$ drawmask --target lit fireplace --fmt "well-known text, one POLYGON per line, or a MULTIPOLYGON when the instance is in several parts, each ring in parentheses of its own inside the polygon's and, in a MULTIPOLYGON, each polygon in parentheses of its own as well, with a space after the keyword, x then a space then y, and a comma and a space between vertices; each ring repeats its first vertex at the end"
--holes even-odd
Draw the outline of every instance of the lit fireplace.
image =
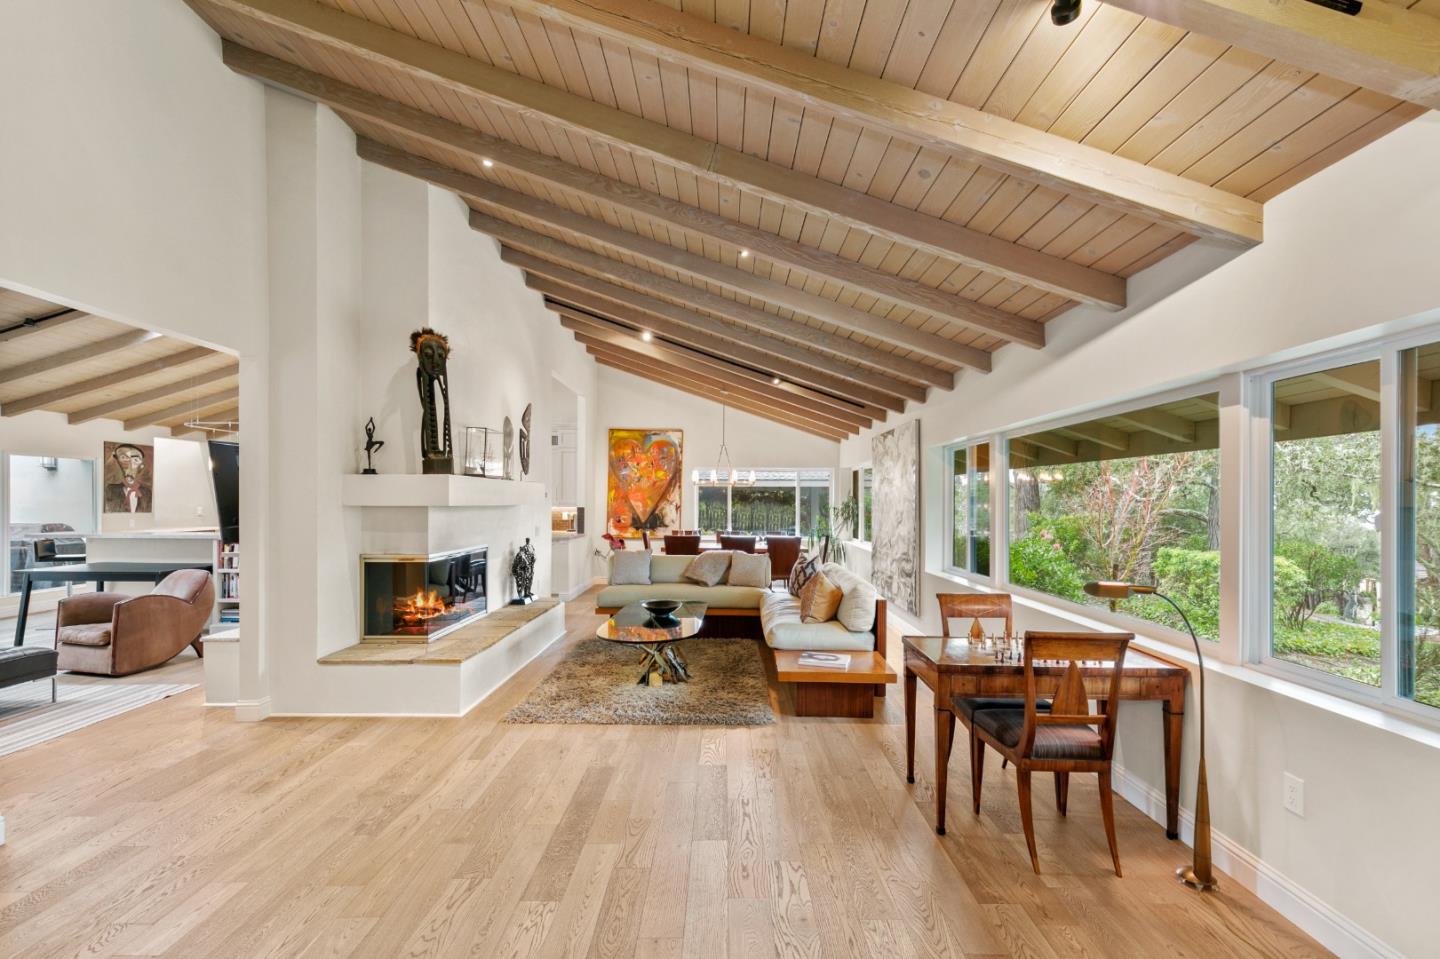
POLYGON ((486 588, 487 552, 485 546, 432 555, 366 555, 361 557, 362 575, 362 640, 381 642, 430 642, 483 614, 487 611, 486 588))

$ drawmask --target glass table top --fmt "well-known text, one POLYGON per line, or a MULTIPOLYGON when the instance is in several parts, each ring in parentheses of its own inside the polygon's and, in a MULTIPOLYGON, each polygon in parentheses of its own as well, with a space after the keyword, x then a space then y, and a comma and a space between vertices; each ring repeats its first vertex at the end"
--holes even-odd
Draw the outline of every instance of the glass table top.
POLYGON ((703 626, 707 604, 698 602, 681 603, 671 619, 657 619, 639 603, 627 605, 608 618, 597 630, 597 637, 617 642, 642 643, 670 642, 695 636, 703 626))

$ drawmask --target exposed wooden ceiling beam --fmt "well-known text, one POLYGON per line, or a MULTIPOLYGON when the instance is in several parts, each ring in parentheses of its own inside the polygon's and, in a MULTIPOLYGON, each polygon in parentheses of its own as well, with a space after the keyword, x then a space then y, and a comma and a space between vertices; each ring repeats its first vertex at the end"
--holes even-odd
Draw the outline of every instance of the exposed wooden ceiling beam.
POLYGON ((122 397, 79 410, 68 414, 68 422, 73 425, 112 414, 200 387, 238 376, 239 372, 238 364, 232 364, 224 367, 165 384, 140 393, 122 397))
MULTIPOLYGON (((555 302, 562 302, 638 330, 648 330, 671 341, 776 374, 798 383, 861 403, 879 419, 884 417, 884 410, 904 411, 904 401, 888 394, 787 359, 771 347, 785 347, 801 351, 782 340, 765 339, 765 347, 749 346, 732 337, 742 336, 755 343, 749 330, 737 330, 733 327, 717 336, 644 312, 590 293, 583 287, 574 287, 539 276, 526 274, 526 285, 555 302)), ((699 321, 708 320, 719 328, 724 328, 724 323, 695 314, 699 321)))
POLYGON ((1294 65, 1433 109, 1440 108, 1440 20, 1402 5, 1384 2, 1366 2, 1353 16, 1304 0, 1105 0, 1109 4, 1294 65))
POLYGON ((584 346, 600 348, 631 359, 636 363, 667 371, 677 378, 704 383, 715 389, 723 388, 767 405, 774 409, 829 428, 854 433, 871 425, 869 420, 855 418, 833 409, 804 401, 740 378, 702 363, 696 363, 674 353, 652 348, 654 344, 637 343, 591 328, 572 328, 571 332, 584 346))
POLYGON ((0 342, 9 342, 33 334, 53 330, 64 324, 88 317, 91 314, 71 309, 67 309, 35 317, 28 317, 16 324, 0 330, 0 342))
POLYGON ((60 353, 17 364, 0 370, 0 384, 7 383, 59 369, 89 359, 159 339, 162 334, 141 330, 132 330, 121 334, 79 346, 71 347, 60 353))
POLYGON ((657 338, 647 342, 640 339, 632 329, 559 303, 548 303, 548 307, 559 315, 562 326, 574 333, 582 333, 602 339, 606 342, 648 356, 661 357, 681 365, 712 371, 717 375, 811 408, 859 428, 868 427, 885 412, 869 407, 858 407, 849 401, 798 385, 781 378, 779 383, 773 382, 777 377, 738 365, 730 361, 657 338))
POLYGON ((1318 384, 1331 387, 1353 395, 1362 397, 1373 402, 1380 402, 1380 374, 1378 362, 1350 367, 1314 373, 1309 377, 1318 384))
POLYGON ((123 427, 126 431, 164 422, 173 418, 182 417, 223 406, 239 398, 239 388, 235 387, 202 397, 195 397, 168 407, 128 419, 123 422, 123 427))
POLYGON ((1190 443, 1195 441, 1195 422, 1171 413, 1158 410, 1137 410, 1114 415, 1113 419, 1118 420, 1136 429, 1148 431, 1182 443, 1190 443))
MULTIPOLYGON (((437 83, 465 95, 498 102, 628 150, 636 151, 703 177, 820 215, 865 232, 1065 295, 1112 306, 1118 297, 1115 278, 1055 257, 749 155, 483 63, 349 15, 302 0, 212 0, 218 5, 340 50, 437 83)), ((223 43, 223 59, 231 68, 339 109, 365 116, 375 105, 350 93, 350 87, 289 65, 229 41, 223 43)))
MULTIPOLYGON (((962 362, 947 351, 955 344, 877 315, 804 290, 629 231, 363 137, 356 146, 362 158, 451 190, 470 201, 516 213, 576 234, 659 266, 806 314, 849 330, 897 342, 916 350, 946 352, 936 358, 962 362)), ((1037 348, 1045 345, 1044 324, 971 300, 930 290, 947 309, 941 317, 1013 342, 1037 348)), ((919 307, 923 312, 934 313, 927 305, 919 307)))
POLYGON ((698 378, 685 378, 667 374, 656 368, 598 347, 587 346, 587 351, 600 365, 726 406, 744 411, 779 424, 837 442, 851 435, 848 431, 824 426, 806 417, 782 413, 772 405, 751 399, 736 391, 723 392, 702 384, 698 378))
MULTIPOLYGON (((1262 209, 1255 202, 1044 131, 829 62, 804 49, 778 45, 763 38, 645 0, 503 0, 516 9, 639 49, 662 60, 702 70, 780 98, 795 100, 812 109, 1035 182, 1190 233, 1244 246, 1261 241, 1262 209)), ((1158 6, 1171 0, 1150 0, 1158 6)))
POLYGON ((1075 459, 1079 455, 1076 441, 1059 436, 1052 432, 1041 432, 1027 435, 1023 439, 1034 446, 1059 454, 1070 459, 1075 459))
POLYGON ((887 384, 850 375, 854 367, 822 365, 818 357, 798 360, 918 401, 924 398, 923 386, 905 393, 890 389, 896 378, 952 389, 957 374, 786 318, 654 274, 506 223, 502 261, 569 284, 578 267, 589 270, 611 281, 628 283, 684 303, 692 309, 679 308, 663 300, 626 290, 624 297, 614 291, 625 289, 606 282, 603 287, 588 287, 594 292, 649 312, 660 312, 655 303, 667 308, 660 314, 690 325, 689 318, 695 308, 736 323, 770 338, 777 337, 809 346, 852 363, 860 364, 892 382, 887 384))
POLYGON ((1084 423, 1071 426, 1058 428, 1056 432, 1100 445, 1114 450, 1123 451, 1129 449, 1129 433, 1096 423, 1084 423))
POLYGON ((13 400, 0 407, 0 415, 15 415, 41 408, 81 395, 115 386, 129 381, 159 373, 177 366, 201 360, 213 356, 215 351, 201 347, 192 347, 170 355, 151 360, 82 381, 13 400))
POLYGON ((645 314, 540 277, 527 276, 527 286, 544 294, 550 307, 573 309, 623 325, 628 330, 648 330, 672 343, 690 348, 781 377, 797 385, 811 387, 863 411, 872 418, 883 419, 887 410, 903 411, 904 401, 882 394, 885 402, 877 405, 864 401, 856 391, 868 391, 856 384, 818 372, 800 364, 793 363, 763 349, 742 345, 734 340, 704 333, 645 314))
MULTIPOLYGON (((762 277, 675 248, 537 201, 522 203, 513 199, 524 195, 507 191, 512 198, 504 208, 587 238, 609 248, 650 263, 773 305, 787 308, 826 323, 940 360, 988 372, 992 360, 989 352, 901 323, 762 277)), ((470 218, 471 226, 494 236, 491 226, 500 220, 474 210, 470 218)))

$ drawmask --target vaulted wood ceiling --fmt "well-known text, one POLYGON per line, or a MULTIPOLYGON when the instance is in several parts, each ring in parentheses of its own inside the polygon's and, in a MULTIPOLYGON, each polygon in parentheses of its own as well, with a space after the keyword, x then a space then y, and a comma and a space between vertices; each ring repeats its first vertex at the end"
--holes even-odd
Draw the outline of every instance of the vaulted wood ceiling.
POLYGON ((1249 15, 1230 0, 1085 2, 1076 23, 1055 27, 1042 0, 540 0, 186 0, 225 40, 223 58, 233 69, 333 107, 357 132, 362 157, 455 191, 472 206, 472 226, 492 236, 599 362, 697 391, 827 436, 848 435, 965 374, 984 374, 996 349, 1043 349, 1046 322, 1080 302, 1122 308, 1127 277, 1201 237, 1242 248, 1262 241, 1264 201, 1422 112, 1429 95, 1423 45, 1384 45, 1384 30, 1432 29, 1426 1, 1393 9, 1400 25, 1367 12, 1361 41, 1325 44, 1326 30, 1348 42, 1345 26, 1303 15, 1257 22, 1258 53, 1232 45, 1249 15))
MULTIPOLYGON (((120 421, 126 431, 156 425, 168 428, 173 436, 205 432, 184 425, 196 419, 233 423, 238 430, 238 366, 232 356, 2 288, 0 292, 0 416, 16 416, 36 409, 64 413, 72 425, 103 417, 120 421)), ((210 430, 207 435, 225 435, 236 430, 210 430)))

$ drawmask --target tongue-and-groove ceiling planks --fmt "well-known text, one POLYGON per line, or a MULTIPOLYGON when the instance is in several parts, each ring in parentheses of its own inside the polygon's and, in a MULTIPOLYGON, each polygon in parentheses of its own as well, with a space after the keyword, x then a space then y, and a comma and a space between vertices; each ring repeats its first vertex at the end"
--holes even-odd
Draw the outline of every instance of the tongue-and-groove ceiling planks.
MULTIPOLYGON (((186 0, 225 39, 224 58, 233 69, 333 107, 359 133, 361 156, 458 192, 475 210, 471 225, 496 237, 558 309, 577 309, 636 332, 649 315, 754 349, 783 343, 785 360, 821 377, 772 372, 870 408, 890 409, 987 368, 993 350, 1044 348, 1044 322, 1078 303, 1123 307, 1126 278, 1201 236, 1242 247, 1262 240, 1262 202, 1423 111, 1412 103, 1114 6, 1086 1, 1077 23, 1054 27, 1043 0, 882 0, 848 5, 816 0, 725 0, 684 6, 625 0, 186 0), (865 391, 835 392, 849 381, 865 391)), ((733 364, 737 378, 755 367, 693 335, 670 343, 733 364)), ((749 382, 746 388, 798 414, 811 399, 749 382)), ((632 356, 583 332, 598 360, 621 365, 632 356)))

